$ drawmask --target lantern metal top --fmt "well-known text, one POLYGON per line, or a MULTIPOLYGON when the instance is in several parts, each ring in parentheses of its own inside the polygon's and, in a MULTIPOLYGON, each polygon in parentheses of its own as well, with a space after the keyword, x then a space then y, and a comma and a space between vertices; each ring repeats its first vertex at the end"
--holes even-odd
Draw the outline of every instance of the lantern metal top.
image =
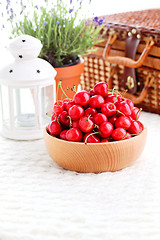
POLYGON ((18 87, 29 87, 37 85, 46 85, 53 84, 53 80, 56 75, 56 72, 52 65, 46 61, 38 57, 42 47, 40 40, 28 35, 22 35, 12 40, 9 45, 9 50, 12 55, 13 55, 14 59, 14 61, 1 69, 0 72, 0 83, 2 83, 9 86, 18 87))

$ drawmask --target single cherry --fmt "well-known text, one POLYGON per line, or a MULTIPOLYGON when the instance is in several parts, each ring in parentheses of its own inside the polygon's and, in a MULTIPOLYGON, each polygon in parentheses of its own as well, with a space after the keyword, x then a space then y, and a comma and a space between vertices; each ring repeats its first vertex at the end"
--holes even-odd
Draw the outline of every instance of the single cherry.
POLYGON ((109 117, 108 120, 110 122, 114 125, 117 119, 117 116, 111 116, 113 117, 109 117))
POLYGON ((70 116, 72 120, 76 120, 83 116, 84 112, 84 109, 79 105, 72 105, 74 106, 70 107, 68 111, 69 115, 70 116))
POLYGON ((62 130, 62 128, 60 124, 59 124, 57 120, 54 120, 48 124, 48 130, 51 135, 58 136, 62 130))
POLYGON ((131 110, 131 112, 134 107, 134 103, 129 99, 125 99, 126 102, 129 106, 131 110))
POLYGON ((58 101, 54 103, 53 110, 56 114, 58 114, 64 110, 64 106, 63 101, 59 100, 58 101))
POLYGON ((132 122, 131 120, 131 125, 129 129, 127 131, 132 134, 136 134, 136 135, 140 133, 141 131, 139 124, 137 121, 133 120, 132 122))
POLYGON ((126 116, 121 116, 116 120, 115 125, 115 127, 118 128, 123 128, 127 130, 129 127, 130 129, 131 124, 131 120, 126 116))
POLYGON ((72 99, 71 101, 67 102, 66 101, 65 108, 67 111, 68 111, 70 107, 71 107, 76 104, 75 103, 72 99))
POLYGON ((76 142, 81 142, 83 137, 83 135, 81 131, 79 130, 81 129, 75 128, 70 128, 66 133, 66 140, 76 142))
POLYGON ((88 143, 99 143, 100 141, 100 140, 94 133, 90 132, 88 133, 86 133, 83 138, 83 142, 88 143))
POLYGON ((124 139, 127 133, 125 129, 123 128, 117 128, 113 130, 112 135, 111 135, 114 140, 118 141, 123 139, 123 137, 124 139))
POLYGON ((104 104, 103 104, 101 108, 101 112, 107 116, 108 117, 110 117, 116 114, 117 109, 114 103, 109 102, 104 104))
POLYGON ((113 125, 109 122, 104 122, 100 125, 99 130, 99 135, 104 138, 105 138, 109 137, 112 133, 113 129, 113 125))
POLYGON ((136 122, 139 118, 141 113, 141 109, 140 109, 136 107, 135 106, 132 110, 131 115, 132 119, 136 120, 136 122))
POLYGON ((90 107, 95 108, 101 108, 101 107, 105 102, 104 98, 100 95, 95 95, 90 98, 90 102, 89 103, 90 107))
POLYGON ((98 114, 95 114, 93 118, 93 122, 97 125, 99 125, 104 122, 107 122, 108 120, 105 114, 101 113, 96 113, 98 114))
POLYGON ((70 116, 69 116, 67 111, 63 111, 58 115, 59 121, 59 122, 63 124, 65 126, 69 126, 70 124, 70 116))
POLYGON ((62 140, 66 140, 66 134, 68 130, 68 129, 64 130, 60 132, 60 137, 62 140))
POLYGON ((96 84, 93 89, 96 95, 98 95, 105 96, 103 95, 107 94, 108 88, 108 84, 104 82, 100 82, 96 84))
POLYGON ((76 93, 73 98, 73 99, 76 105, 77 104, 83 106, 87 105, 89 102, 90 98, 90 94, 86 91, 81 91, 77 93, 76 93))
POLYGON ((110 102, 116 104, 119 102, 120 102, 121 99, 119 95, 118 96, 114 93, 110 92, 105 96, 105 101, 106 103, 110 102))
POLYGON ((117 105, 117 110, 121 112, 120 113, 124 114, 126 116, 130 116, 131 115, 131 111, 130 107, 127 103, 126 101, 121 101, 123 102, 119 102, 117 105))
POLYGON ((98 111, 94 108, 89 107, 85 110, 84 115, 84 116, 89 117, 90 115, 91 120, 97 112, 98 111))
POLYGON ((91 131, 94 127, 94 123, 93 122, 89 117, 83 116, 79 119, 79 126, 82 131, 86 133, 91 131))

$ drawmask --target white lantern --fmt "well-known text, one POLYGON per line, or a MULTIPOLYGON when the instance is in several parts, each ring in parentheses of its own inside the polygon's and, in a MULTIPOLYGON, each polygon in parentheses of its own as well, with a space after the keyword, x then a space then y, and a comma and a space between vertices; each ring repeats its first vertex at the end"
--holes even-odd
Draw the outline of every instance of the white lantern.
POLYGON ((12 40, 9 46, 9 50, 14 57, 15 58, 14 62, 6 66, 0 70, 0 91, 1 99, 2 125, 1 134, 5 137, 13 139, 22 140, 29 140, 38 139, 43 137, 43 130, 44 126, 48 123, 50 118, 46 114, 48 110, 53 104, 55 96, 55 82, 54 77, 56 76, 56 72, 54 68, 46 61, 37 57, 41 50, 42 46, 41 42, 37 39, 31 36, 27 35, 22 35, 12 40))

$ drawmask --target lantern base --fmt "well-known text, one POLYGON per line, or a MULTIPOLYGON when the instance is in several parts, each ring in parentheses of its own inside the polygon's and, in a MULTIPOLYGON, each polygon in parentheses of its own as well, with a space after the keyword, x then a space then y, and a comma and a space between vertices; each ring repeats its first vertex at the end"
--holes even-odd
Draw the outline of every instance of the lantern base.
POLYGON ((43 138, 43 130, 45 127, 44 125, 44 128, 38 129, 29 128, 25 129, 15 129, 15 132, 12 128, 12 130, 5 127, 2 128, 0 133, 3 137, 15 140, 35 140, 43 138))

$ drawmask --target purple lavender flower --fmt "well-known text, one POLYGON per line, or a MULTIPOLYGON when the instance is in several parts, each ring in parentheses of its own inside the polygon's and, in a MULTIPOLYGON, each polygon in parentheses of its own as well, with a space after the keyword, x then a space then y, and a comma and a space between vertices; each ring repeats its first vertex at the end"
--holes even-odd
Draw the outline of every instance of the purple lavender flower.
POLYGON ((72 13, 73 11, 73 9, 71 9, 70 8, 69 13, 72 13))
POLYGON ((43 24, 45 26, 49 23, 46 21, 44 21, 43 24))
POLYGON ((70 0, 70 4, 72 4, 72 0, 70 0))
POLYGON ((59 25, 59 21, 57 19, 56 24, 59 25))
POLYGON ((35 7, 38 11, 38 5, 35 5, 35 7))
POLYGON ((96 17, 98 16, 94 17, 93 21, 98 22, 98 17, 96 17))
POLYGON ((103 19, 101 19, 98 21, 98 25, 102 25, 103 23, 103 19))

